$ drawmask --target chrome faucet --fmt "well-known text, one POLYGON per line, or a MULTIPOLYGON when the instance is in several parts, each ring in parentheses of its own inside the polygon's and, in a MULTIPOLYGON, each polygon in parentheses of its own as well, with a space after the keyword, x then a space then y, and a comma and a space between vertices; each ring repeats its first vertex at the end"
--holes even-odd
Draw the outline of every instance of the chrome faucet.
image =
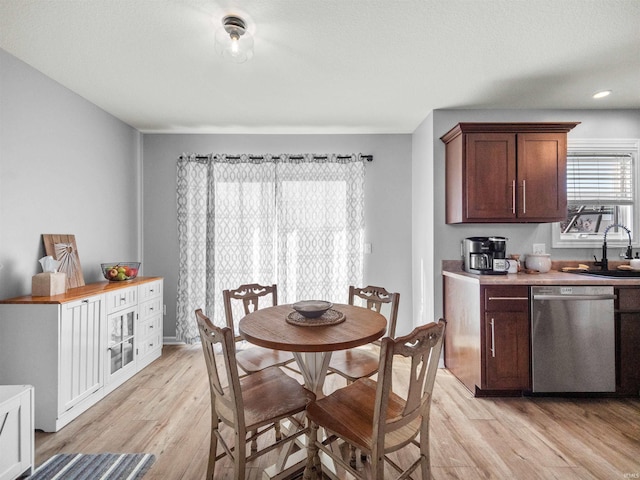
POLYGON ((595 263, 594 261, 594 266, 600 266, 602 270, 608 270, 607 247, 607 235, 610 229, 616 227, 622 228, 627 232, 629 240, 625 256, 625 259, 631 259, 632 257, 631 234, 630 230, 625 226, 621 224, 612 224, 607 227, 604 232, 604 239, 602 249, 602 257, 601 261, 597 261, 597 259, 594 254, 595 263))

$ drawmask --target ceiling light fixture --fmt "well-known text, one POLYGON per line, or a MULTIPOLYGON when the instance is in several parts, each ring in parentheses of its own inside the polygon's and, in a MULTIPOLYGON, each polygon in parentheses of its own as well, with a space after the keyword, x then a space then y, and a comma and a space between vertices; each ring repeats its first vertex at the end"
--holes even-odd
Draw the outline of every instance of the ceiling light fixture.
POLYGON ((223 28, 217 31, 215 41, 216 49, 220 55, 236 63, 242 63, 250 59, 253 55, 253 39, 251 35, 247 30, 245 21, 240 17, 233 15, 228 15, 223 18, 222 22, 223 28))
POLYGON ((606 97, 612 93, 612 91, 610 90, 603 90, 601 91, 596 92, 591 96, 595 99, 598 99, 606 97))

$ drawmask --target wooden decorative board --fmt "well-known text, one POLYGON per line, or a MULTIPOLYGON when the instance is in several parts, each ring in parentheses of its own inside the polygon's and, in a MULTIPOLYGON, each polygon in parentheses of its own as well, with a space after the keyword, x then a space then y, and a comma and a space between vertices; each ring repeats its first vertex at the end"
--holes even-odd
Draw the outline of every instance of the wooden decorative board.
POLYGON ((66 273, 66 283, 67 289, 79 287, 85 285, 83 274, 80 263, 79 256, 74 235, 62 234, 42 234, 46 255, 50 255, 59 262, 58 271, 66 273))

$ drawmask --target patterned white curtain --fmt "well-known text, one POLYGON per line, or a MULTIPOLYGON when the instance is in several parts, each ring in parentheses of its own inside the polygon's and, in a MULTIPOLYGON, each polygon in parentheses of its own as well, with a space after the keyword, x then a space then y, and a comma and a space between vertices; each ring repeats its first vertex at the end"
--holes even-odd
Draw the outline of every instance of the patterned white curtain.
POLYGON ((363 276, 364 183, 364 162, 358 156, 316 155, 253 156, 247 155, 181 156, 177 165, 177 197, 180 262, 177 304, 177 340, 189 343, 200 340, 193 313, 196 308, 203 308, 217 325, 225 325, 222 290, 236 288, 243 283, 278 284, 278 303, 290 303, 305 299, 324 299, 346 304, 349 284, 361 285, 363 276))
POLYGON ((190 343, 199 339, 199 334, 194 318, 194 312, 196 308, 203 308, 207 301, 207 220, 209 213, 209 180, 212 169, 209 161, 197 159, 195 155, 187 156, 183 155, 179 159, 177 165, 177 206, 178 228, 179 258, 179 274, 178 279, 176 339, 190 343))

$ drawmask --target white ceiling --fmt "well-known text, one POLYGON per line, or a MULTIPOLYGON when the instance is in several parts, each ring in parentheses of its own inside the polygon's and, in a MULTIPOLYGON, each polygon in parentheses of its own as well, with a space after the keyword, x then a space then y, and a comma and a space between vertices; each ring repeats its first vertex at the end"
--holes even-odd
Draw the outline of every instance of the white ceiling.
POLYGON ((87 0, 0 0, 0 47, 142 132, 263 133, 411 133, 434 108, 640 108, 640 0, 87 0), (224 14, 240 14, 247 22, 255 42, 254 58, 243 64, 229 63, 215 53, 214 36, 224 14), (595 102, 590 95, 601 88, 614 90, 611 96, 595 102))

